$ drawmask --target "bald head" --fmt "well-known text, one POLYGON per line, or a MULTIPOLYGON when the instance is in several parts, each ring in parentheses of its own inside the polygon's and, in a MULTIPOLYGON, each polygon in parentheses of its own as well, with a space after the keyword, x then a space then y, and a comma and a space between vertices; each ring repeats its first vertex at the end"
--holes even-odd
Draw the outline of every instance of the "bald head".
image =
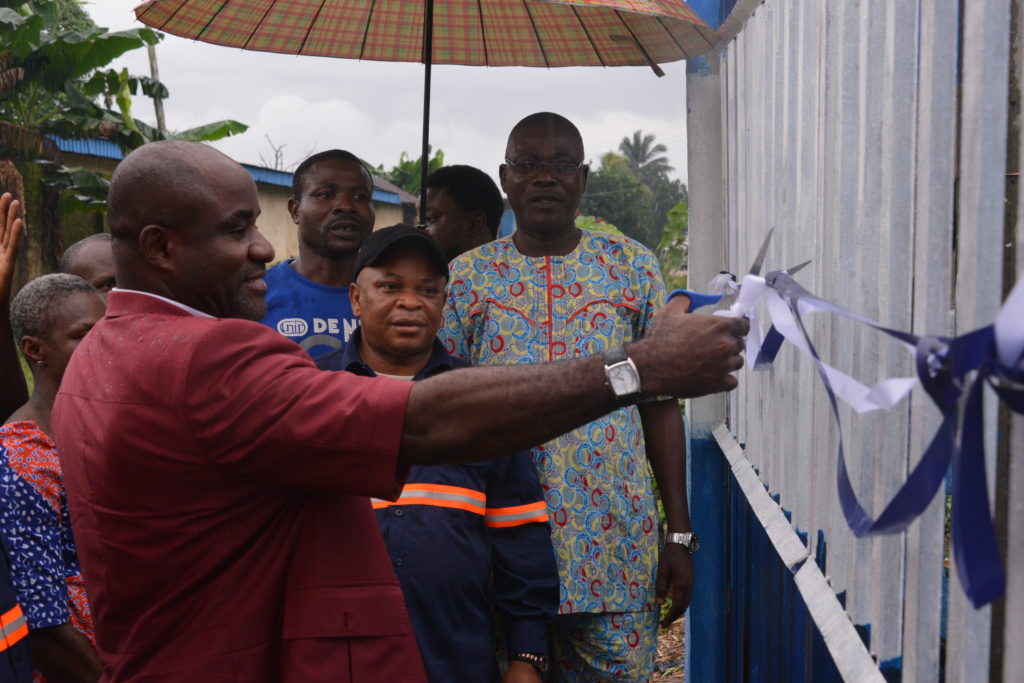
POLYGON ((237 163, 222 153, 204 144, 184 141, 161 141, 143 145, 128 155, 115 169, 108 194, 108 221, 112 235, 119 248, 135 244, 142 228, 148 225, 158 225, 167 228, 186 227, 204 202, 211 198, 212 182, 220 172, 244 171, 237 163))
POLYGON ((582 137, 577 127, 568 119, 558 114, 551 112, 538 112, 525 117, 515 125, 509 135, 505 154, 507 158, 515 158, 515 141, 524 133, 540 132, 550 135, 555 135, 563 137, 574 145, 578 145, 580 160, 584 154, 582 137))
POLYGON ((69 246, 65 251, 60 261, 59 267, 61 272, 79 276, 96 288, 105 299, 106 293, 116 285, 116 276, 112 248, 112 239, 110 233, 99 233, 87 237, 69 246))
POLYGON ((157 294, 218 317, 261 318, 265 311, 264 265, 273 259, 273 249, 255 225, 260 212, 256 183, 241 165, 213 148, 198 143, 175 141, 149 143, 131 153, 116 169, 108 197, 108 217, 114 241, 114 257, 118 287, 157 294))

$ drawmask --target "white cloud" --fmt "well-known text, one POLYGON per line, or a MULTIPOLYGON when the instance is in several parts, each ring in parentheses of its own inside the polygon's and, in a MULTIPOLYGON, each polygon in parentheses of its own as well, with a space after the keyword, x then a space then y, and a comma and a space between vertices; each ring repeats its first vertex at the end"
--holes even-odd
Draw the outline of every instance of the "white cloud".
MULTIPOLYGON (((169 128, 182 129, 228 117, 249 124, 249 132, 219 143, 219 147, 242 162, 255 163, 272 155, 265 134, 284 149, 285 163, 294 165, 309 152, 331 147, 346 148, 373 163, 395 164, 403 150, 418 157, 421 131, 423 65, 300 57, 236 50, 167 36, 157 47, 161 77, 172 95, 165 104, 169 128)), ((620 140, 639 128, 669 147, 669 159, 679 177, 686 178, 685 110, 685 65, 680 62, 663 66, 667 75, 659 80, 646 68, 582 68, 545 69, 438 66, 433 71, 431 142, 445 151, 447 162, 473 164, 494 175, 503 156, 506 134, 521 117, 540 110, 557 111, 575 122, 583 134, 588 158, 596 163, 604 152, 616 149, 620 140)), ((115 30, 139 26, 130 10, 137 0, 93 0, 86 7, 97 23, 115 30)), ((133 51, 118 63, 135 73, 149 73, 145 51, 133 51)), ((152 104, 144 97, 135 98, 135 115, 152 122, 152 104)))

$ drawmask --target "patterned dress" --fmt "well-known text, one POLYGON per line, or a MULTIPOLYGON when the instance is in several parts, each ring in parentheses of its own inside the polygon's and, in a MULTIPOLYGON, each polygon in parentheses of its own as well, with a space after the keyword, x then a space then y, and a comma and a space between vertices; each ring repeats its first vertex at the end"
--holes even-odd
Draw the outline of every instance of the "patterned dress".
MULTIPOLYGON (((6 451, 0 451, 0 534, 10 553, 13 582, 31 630, 69 623, 94 643, 93 624, 70 524, 61 468, 54 442, 31 421, 21 421, 0 426, 0 442, 6 451)), ((35 681, 44 680, 37 671, 35 681)))
MULTIPOLYGON (((537 363, 597 354, 615 346, 638 339, 648 331, 653 315, 663 303, 665 291, 657 263, 651 251, 627 237, 585 231, 576 249, 566 256, 527 257, 518 252, 510 236, 465 253, 452 262, 449 295, 440 336, 450 353, 478 365, 537 363)), ((561 582, 559 613, 647 611, 653 608, 658 538, 650 469, 645 452, 641 420, 636 408, 630 405, 533 449, 532 456, 546 494, 561 582)))

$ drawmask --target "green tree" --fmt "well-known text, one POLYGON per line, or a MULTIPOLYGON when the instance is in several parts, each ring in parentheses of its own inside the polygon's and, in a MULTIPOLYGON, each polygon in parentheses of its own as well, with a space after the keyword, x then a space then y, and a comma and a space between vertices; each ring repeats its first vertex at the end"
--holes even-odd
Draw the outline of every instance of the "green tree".
POLYGON ((624 137, 620 143, 619 150, 622 156, 626 158, 635 175, 650 187, 657 178, 667 178, 668 174, 674 170, 669 164, 667 157, 663 156, 667 151, 665 144, 655 143, 655 136, 651 134, 644 135, 641 130, 636 130, 631 137, 624 137))
POLYGON ((585 192, 580 205, 581 213, 600 217, 616 226, 626 235, 651 248, 658 244, 660 236, 654 215, 655 193, 637 177, 626 158, 610 152, 603 156, 599 167, 591 171, 585 192))
POLYGON ((670 290, 686 287, 687 279, 688 255, 688 205, 686 201, 680 201, 669 211, 667 224, 656 252, 666 286, 670 290))
POLYGON ((677 179, 671 179, 668 174, 673 170, 664 154, 667 150, 665 145, 655 142, 655 136, 638 130, 630 137, 624 137, 619 146, 621 154, 609 153, 602 157, 600 166, 592 171, 581 206, 583 212, 598 215, 618 225, 629 236, 652 248, 659 243, 668 220, 668 212, 681 201, 687 201, 686 185, 677 179))
POLYGON ((575 221, 575 225, 581 228, 596 232, 602 232, 619 235, 625 235, 614 225, 601 217, 582 215, 577 215, 575 221))
MULTIPOLYGON (((382 163, 373 170, 375 174, 415 196, 419 198, 422 179, 422 155, 414 159, 410 158, 407 152, 402 151, 398 164, 386 171, 382 163)), ((432 146, 428 146, 428 174, 444 166, 444 153, 440 149, 434 154, 432 146)))
MULTIPOLYGON (((18 284, 55 269, 60 252, 61 217, 69 212, 93 212, 100 230, 105 206, 107 179, 93 172, 65 167, 53 137, 76 138, 104 138, 114 141, 127 151, 164 135, 130 116, 131 97, 141 91, 144 95, 167 97, 166 87, 151 78, 130 76, 126 70, 109 70, 108 65, 127 51, 158 42, 160 35, 147 27, 112 33, 97 27, 74 0, 51 2, 12 2, 0 0, 0 153, 13 159, 24 182, 27 232, 16 276, 18 284)), ((186 139, 214 139, 246 128, 236 122, 218 122, 178 134, 186 139)))

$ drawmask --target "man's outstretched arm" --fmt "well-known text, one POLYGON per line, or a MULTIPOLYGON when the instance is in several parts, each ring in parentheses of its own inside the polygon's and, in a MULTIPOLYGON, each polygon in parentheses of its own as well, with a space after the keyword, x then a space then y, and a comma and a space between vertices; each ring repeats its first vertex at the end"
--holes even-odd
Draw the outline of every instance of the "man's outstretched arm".
POLYGON ((18 356, 16 342, 13 337, 10 321, 10 300, 15 264, 24 222, 19 218, 20 204, 10 193, 4 193, 0 199, 0 263, 0 386, 5 387, 0 393, 0 423, 28 400, 27 389, 18 356))
MULTIPOLYGON (((509 454, 540 444, 617 408, 612 390, 605 384, 604 361, 599 356, 549 364, 470 368, 453 371, 416 383, 410 395, 402 437, 401 458, 409 463, 428 464, 477 461, 509 454)), ((627 352, 637 366, 645 395, 691 397, 731 390, 737 386, 737 379, 731 373, 742 367, 741 349, 750 323, 742 319, 686 314, 684 303, 672 301, 656 316, 653 329, 647 337, 627 346, 627 352)))

